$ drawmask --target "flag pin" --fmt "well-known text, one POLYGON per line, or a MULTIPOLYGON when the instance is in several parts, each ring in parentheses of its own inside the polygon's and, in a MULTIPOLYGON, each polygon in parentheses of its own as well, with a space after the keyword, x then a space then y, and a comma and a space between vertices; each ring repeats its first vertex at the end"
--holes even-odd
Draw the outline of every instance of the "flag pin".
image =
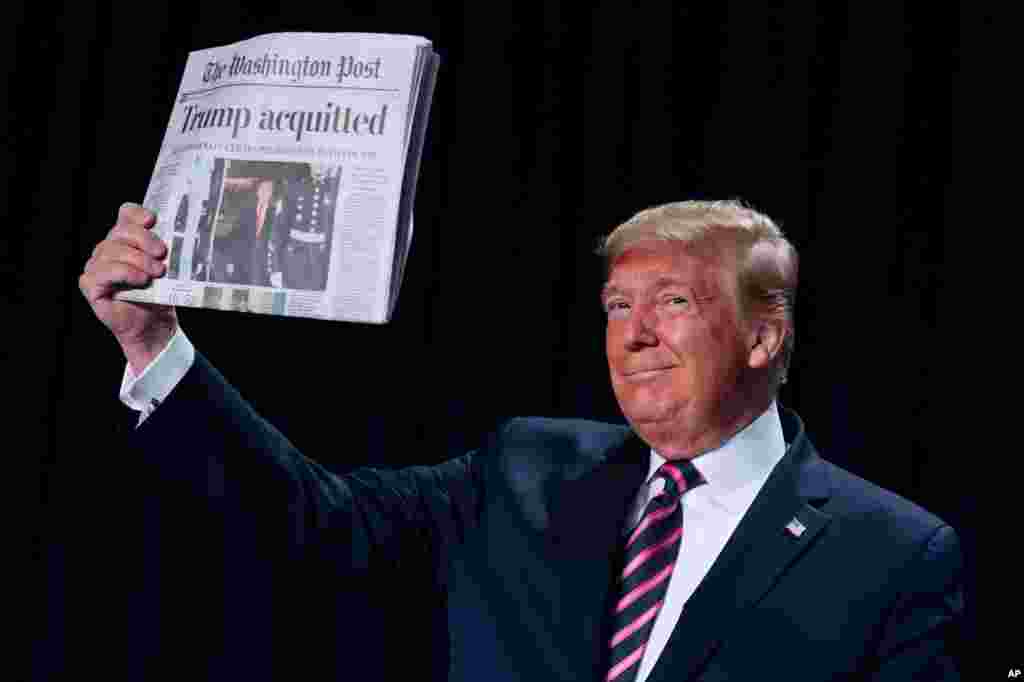
POLYGON ((794 537, 799 538, 807 528, 795 517, 785 526, 786 531, 794 537))

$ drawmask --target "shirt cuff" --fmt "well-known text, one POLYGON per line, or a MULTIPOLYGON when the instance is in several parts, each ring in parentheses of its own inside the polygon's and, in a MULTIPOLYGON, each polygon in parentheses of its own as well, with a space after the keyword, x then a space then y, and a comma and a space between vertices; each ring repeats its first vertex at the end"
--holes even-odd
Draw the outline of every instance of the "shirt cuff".
POLYGON ((122 402, 128 407, 140 412, 140 424, 162 403, 184 376, 194 363, 195 349, 179 325, 168 344, 140 374, 135 375, 130 366, 126 364, 119 395, 122 402))

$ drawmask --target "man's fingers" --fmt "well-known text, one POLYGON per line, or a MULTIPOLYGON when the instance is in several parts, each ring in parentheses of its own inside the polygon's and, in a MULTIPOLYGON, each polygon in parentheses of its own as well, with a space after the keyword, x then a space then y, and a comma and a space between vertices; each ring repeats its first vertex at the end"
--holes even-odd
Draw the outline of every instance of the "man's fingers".
POLYGON ((109 296, 115 290, 125 288, 140 288, 146 286, 152 278, 146 273, 132 266, 120 263, 108 263, 100 270, 88 270, 81 275, 79 279, 80 290, 90 303, 109 296))
POLYGON ((87 290, 86 297, 91 301, 107 296, 119 289, 135 289, 146 286, 154 278, 136 267, 122 263, 109 263, 97 272, 85 272, 82 276, 86 280, 87 290))
POLYGON ((96 246, 92 257, 86 265, 86 269, 92 268, 98 270, 102 269, 108 263, 118 263, 131 266, 154 277, 164 274, 166 266, 152 254, 143 251, 131 245, 118 241, 105 241, 96 246))
POLYGON ((156 215, 139 205, 133 202, 125 202, 119 207, 117 223, 126 223, 139 225, 140 227, 149 228, 155 223, 156 215))
POLYGON ((118 221, 111 230, 106 241, 111 242, 122 242, 145 252, 155 258, 163 258, 167 252, 166 245, 148 229, 135 223, 118 221))
POLYGON ((146 287, 153 278, 165 275, 166 267, 162 261, 167 255, 167 246, 150 231, 156 223, 156 215, 137 204, 127 201, 119 207, 117 221, 103 241, 96 245, 79 278, 79 288, 87 300, 95 306, 98 301, 111 298, 113 293, 118 289, 146 287))
POLYGON ((107 240, 99 244, 94 251, 93 255, 87 262, 79 282, 83 294, 91 302, 110 295, 117 288, 146 286, 152 278, 162 276, 166 270, 165 265, 139 249, 126 243, 107 240))
POLYGON ((154 213, 133 202, 125 202, 120 207, 118 213, 118 220, 108 235, 108 239, 125 241, 132 244, 157 258, 162 258, 166 253, 166 247, 161 240, 150 231, 156 225, 156 217, 154 213))

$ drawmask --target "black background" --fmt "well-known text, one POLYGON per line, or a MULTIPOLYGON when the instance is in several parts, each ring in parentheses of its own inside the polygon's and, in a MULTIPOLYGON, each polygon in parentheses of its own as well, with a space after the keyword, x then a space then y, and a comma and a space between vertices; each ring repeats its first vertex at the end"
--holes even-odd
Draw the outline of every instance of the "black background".
MULTIPOLYGON (((510 415, 578 416, 619 421, 604 362, 599 260, 591 253, 598 237, 642 207, 685 198, 741 197, 778 220, 802 255, 795 361, 781 401, 801 414, 818 449, 830 460, 921 504, 956 526, 965 545, 969 593, 975 586, 974 500, 960 488, 949 439, 938 319, 947 314, 944 283, 951 170, 951 81, 957 67, 957 16, 936 6, 862 3, 651 3, 634 9, 623 3, 452 3, 446 2, 244 3, 229 0, 213 3, 40 3, 11 5, 3 45, 8 226, 14 226, 13 252, 1 261, 15 302, 32 292, 31 333, 5 353, 22 369, 17 413, 31 444, 25 500, 36 567, 32 584, 47 596, 29 620, 38 672, 71 669, 76 638, 71 575, 105 573, 103 553, 120 542, 117 522, 133 517, 132 495, 109 485, 105 444, 129 416, 115 397, 125 362, 111 336, 96 322, 77 289, 77 275, 124 200, 142 200, 188 52, 277 31, 369 31, 425 35, 442 55, 416 204, 416 233, 398 308, 391 324, 374 326, 182 309, 179 318, 193 342, 299 449, 339 472, 364 463, 387 467, 440 461, 474 447, 496 422, 510 415)), ((117 580, 109 579, 110 621, 119 623, 117 580)), ((976 618, 969 597, 966 637, 973 642, 976 618)))

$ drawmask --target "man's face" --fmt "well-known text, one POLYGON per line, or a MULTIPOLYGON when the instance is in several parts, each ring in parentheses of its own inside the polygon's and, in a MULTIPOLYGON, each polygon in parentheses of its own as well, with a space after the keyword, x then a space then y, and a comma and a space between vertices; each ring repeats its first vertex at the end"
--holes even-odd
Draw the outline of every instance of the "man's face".
POLYGON ((717 446, 734 432, 747 402, 740 388, 750 354, 746 330, 739 318, 735 275, 727 257, 705 248, 699 252, 678 242, 650 241, 631 246, 615 260, 601 298, 607 315, 606 350, 612 385, 622 412, 641 436, 668 458, 692 456, 717 446))

